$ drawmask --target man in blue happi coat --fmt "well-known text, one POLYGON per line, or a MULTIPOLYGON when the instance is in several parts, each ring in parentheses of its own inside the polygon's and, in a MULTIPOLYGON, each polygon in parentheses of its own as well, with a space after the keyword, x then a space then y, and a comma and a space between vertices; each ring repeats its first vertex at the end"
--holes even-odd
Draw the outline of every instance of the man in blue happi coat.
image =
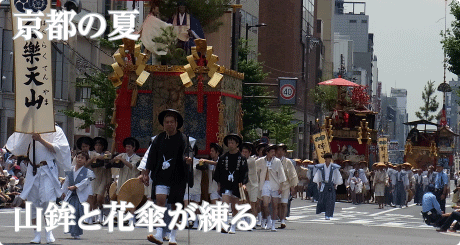
POLYGON ((316 165, 317 171, 313 179, 314 182, 318 184, 319 192, 319 198, 317 206, 316 213, 319 214, 325 211, 325 219, 329 221, 333 214, 335 205, 336 195, 336 190, 337 186, 343 183, 343 180, 339 170, 341 166, 332 162, 332 153, 324 153, 325 164, 316 165))

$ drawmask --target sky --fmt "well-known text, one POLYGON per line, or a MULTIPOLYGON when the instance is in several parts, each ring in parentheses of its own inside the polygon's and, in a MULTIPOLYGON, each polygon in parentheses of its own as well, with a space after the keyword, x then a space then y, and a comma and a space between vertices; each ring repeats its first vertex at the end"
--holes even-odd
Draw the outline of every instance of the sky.
MULTIPOLYGON (((366 4, 366 13, 369 17, 369 33, 374 33, 374 53, 377 57, 378 75, 378 80, 382 82, 382 92, 389 95, 392 87, 407 89, 407 110, 409 117, 409 121, 416 120, 415 113, 422 104, 422 91, 428 80, 435 81, 436 88, 443 80, 444 73, 443 64, 443 53, 440 32, 444 30, 445 0, 364 0, 366 4)), ((454 18, 447 7, 447 28, 449 29, 454 18)), ((447 82, 453 79, 457 80, 457 76, 447 70, 446 77, 447 82)), ((437 98, 441 110, 442 104, 442 92, 436 92, 437 98)))

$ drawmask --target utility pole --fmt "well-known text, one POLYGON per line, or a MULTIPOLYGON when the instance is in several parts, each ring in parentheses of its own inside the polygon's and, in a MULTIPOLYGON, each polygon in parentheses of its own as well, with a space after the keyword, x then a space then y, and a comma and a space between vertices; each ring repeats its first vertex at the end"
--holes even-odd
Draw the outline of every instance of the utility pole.
POLYGON ((303 141, 303 159, 307 159, 307 148, 309 145, 310 137, 308 131, 307 133, 308 121, 308 115, 307 104, 308 106, 307 99, 308 88, 309 74, 309 62, 310 42, 310 36, 307 35, 306 40, 306 51, 305 56, 306 60, 305 77, 305 83, 304 104, 304 118, 303 141))
POLYGON ((310 136, 309 132, 310 130, 308 120, 308 114, 307 105, 308 105, 307 101, 308 93, 309 71, 309 58, 310 50, 311 46, 315 46, 319 44, 320 44, 320 40, 316 38, 309 35, 307 35, 306 38, 306 50, 305 57, 306 61, 305 74, 304 73, 305 79, 305 83, 304 104, 304 121, 303 142, 303 158, 306 160, 309 154, 307 154, 307 147, 309 147, 310 136), (308 131, 306 130, 309 129, 308 131))
POLYGON ((232 5, 233 9, 232 24, 232 52, 231 65, 231 69, 236 71, 238 69, 237 64, 238 66, 238 41, 240 38, 240 24, 241 20, 240 16, 240 12, 239 9, 243 6, 240 4, 240 0, 236 0, 236 4, 232 5))

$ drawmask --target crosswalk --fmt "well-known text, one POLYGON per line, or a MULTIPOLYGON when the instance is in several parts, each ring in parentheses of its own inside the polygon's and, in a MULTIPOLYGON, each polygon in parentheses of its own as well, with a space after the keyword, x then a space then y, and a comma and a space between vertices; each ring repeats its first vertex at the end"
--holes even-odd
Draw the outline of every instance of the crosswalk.
MULTIPOLYGON (((346 225, 344 224, 383 227, 387 227, 411 229, 433 229, 433 227, 426 225, 423 221, 421 215, 401 214, 395 213, 398 209, 391 208, 377 211, 375 212, 364 211, 360 210, 359 206, 343 207, 335 207, 334 217, 330 220, 324 220, 324 214, 316 214, 316 204, 311 204, 305 206, 292 208, 290 217, 287 220, 291 222, 302 223, 320 223, 329 224, 346 225)), ((415 206, 415 204, 411 204, 408 208, 415 206)))

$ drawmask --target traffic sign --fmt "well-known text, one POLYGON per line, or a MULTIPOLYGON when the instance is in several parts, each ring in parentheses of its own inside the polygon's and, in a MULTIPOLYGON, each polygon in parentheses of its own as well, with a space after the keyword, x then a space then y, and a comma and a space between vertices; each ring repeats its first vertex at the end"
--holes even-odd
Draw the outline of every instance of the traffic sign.
POLYGON ((284 84, 280 89, 280 95, 283 99, 288 100, 294 98, 296 90, 295 89, 293 85, 289 84, 284 84))
POLYGON ((279 83, 279 89, 280 87, 279 94, 279 102, 280 104, 289 105, 295 105, 296 103, 296 83, 298 79, 296 78, 290 78, 280 77, 279 79, 278 77, 279 83))

